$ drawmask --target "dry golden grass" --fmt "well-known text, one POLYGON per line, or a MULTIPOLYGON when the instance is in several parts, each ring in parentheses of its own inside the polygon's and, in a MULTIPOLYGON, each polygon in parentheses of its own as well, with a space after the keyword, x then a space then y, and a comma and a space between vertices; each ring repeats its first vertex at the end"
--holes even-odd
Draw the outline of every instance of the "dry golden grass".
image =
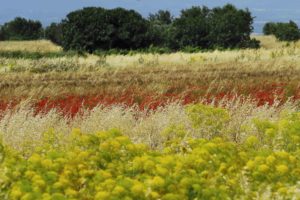
MULTIPOLYGON (((146 93, 165 93, 172 87, 179 93, 184 93, 188 86, 209 86, 204 90, 234 91, 235 87, 250 86, 263 86, 267 83, 282 82, 287 82, 295 88, 299 87, 300 57, 300 49, 297 45, 280 47, 275 45, 276 41, 268 37, 262 37, 264 48, 253 50, 214 51, 210 52, 189 54, 180 52, 176 53, 159 55, 152 54, 120 55, 110 55, 106 57, 100 57, 93 55, 86 57, 45 58, 36 60, 24 59, 12 59, 0 58, 0 66, 2 70, 0 82, 0 93, 1 99, 12 99, 16 97, 30 97, 39 98, 45 96, 58 97, 68 94, 83 95, 105 93, 120 94, 127 89, 132 89, 136 92, 142 91, 146 93)), ((125 108, 121 106, 105 107, 98 106, 91 111, 85 110, 84 115, 78 116, 71 121, 54 110, 45 115, 35 115, 34 111, 28 106, 22 107, 18 110, 10 110, 1 117, 0 124, 0 131, 6 144, 13 146, 20 150, 25 147, 29 148, 40 140, 41 134, 51 128, 60 133, 67 134, 73 128, 78 128, 87 133, 113 128, 118 128, 136 142, 143 142, 155 148, 160 148, 164 140, 160 135, 163 130, 173 124, 181 124, 190 130, 190 134, 196 137, 200 137, 206 127, 200 130, 193 130, 182 105, 178 104, 170 104, 170 105, 147 114, 135 108, 125 108), (35 141, 30 144, 20 145, 20 141, 35 141)), ((278 109, 276 106, 263 106, 258 108, 251 102, 232 102, 228 101, 223 104, 229 111, 231 119, 226 126, 228 137, 237 142, 243 141, 247 136, 258 133, 250 127, 253 119, 258 118, 277 119, 281 110, 295 111, 296 104, 286 103, 278 109), (241 131, 246 125, 249 129, 241 131)), ((35 42, 28 42, 27 50, 36 51, 43 47, 45 51, 60 51, 47 45, 48 41, 39 41, 35 42)), ((24 42, 9 42, 0 44, 8 46, 6 50, 15 49, 24 42)))
POLYGON ((59 52, 62 50, 61 47, 58 46, 47 40, 40 40, 36 41, 1 41, 0 44, 0 51, 16 51, 35 52, 43 52, 41 53, 48 52, 59 52))
POLYGON ((259 35, 256 35, 252 36, 252 37, 260 41, 262 43, 260 43, 262 48, 267 49, 276 49, 281 48, 285 46, 286 46, 286 42, 281 42, 276 39, 275 36, 269 36, 259 35))
POLYGON ((40 74, 22 73, 6 73, 1 75, 0 84, 0 91, 1 99, 9 99, 12 97, 28 96, 41 97, 45 96, 58 97, 68 94, 77 95, 103 94, 104 93, 119 94, 128 89, 135 89, 135 91, 139 91, 162 94, 167 92, 172 86, 175 93, 184 93, 190 86, 209 87, 213 90, 217 89, 224 92, 233 91, 237 88, 253 88, 257 87, 266 88, 267 84, 278 83, 287 83, 292 88, 298 88, 300 79, 299 74, 300 70, 295 63, 283 62, 260 62, 249 63, 230 63, 217 65, 211 64, 206 64, 199 67, 174 67, 170 68, 158 67, 144 68, 146 67, 131 67, 118 69, 102 68, 102 71, 92 72, 56 72, 40 74))
POLYGON ((292 47, 299 48, 300 46, 300 41, 296 42, 283 42, 279 41, 274 37, 276 36, 270 36, 258 35, 254 35, 251 37, 255 38, 261 42, 261 47, 265 49, 271 50, 278 49, 290 46, 292 47))
MULTIPOLYGON (((271 64, 276 63, 299 64, 300 60, 299 56, 300 50, 297 46, 290 46, 276 49, 241 50, 223 51, 218 51, 199 53, 184 53, 180 52, 176 53, 158 55, 154 54, 117 55, 111 55, 104 57, 100 57, 93 55, 85 57, 79 57, 75 56, 71 57, 51 58, 44 58, 36 60, 26 59, 4 58, 0 58, 0 68, 2 72, 40 72, 63 71, 97 71, 105 69, 111 70, 116 68, 120 69, 125 68, 135 68, 140 67, 169 69, 178 68, 193 68, 197 69, 201 68, 205 68, 207 64, 214 65, 219 68, 229 68, 241 64, 250 65, 254 63, 271 64)), ((269 69, 273 70, 279 67, 277 64, 276 66, 269 68, 269 69)), ((260 67, 253 66, 252 68, 260 69, 260 67)), ((283 68, 287 65, 282 64, 281 68, 283 68)))
MULTIPOLYGON (((240 63, 247 64, 262 62, 263 65, 266 62, 271 63, 284 62, 296 64, 300 63, 300 57, 299 59, 300 49, 298 43, 292 44, 288 46, 281 42, 276 41, 274 37, 270 36, 254 36, 262 42, 262 48, 257 50, 247 50, 216 51, 196 53, 184 53, 180 52, 160 55, 154 54, 115 55, 109 55, 104 57, 92 55, 85 57, 70 56, 58 58, 44 58, 36 60, 26 59, 4 58, 0 58, 0 72, 20 72, 29 71, 38 72, 61 71, 100 71, 104 68, 114 68, 143 67, 156 67, 172 69, 174 67, 181 67, 201 68, 206 67, 207 64, 212 64, 222 68, 229 68, 240 63)), ((0 42, 0 51, 11 51, 15 50, 37 52, 56 52, 62 49, 48 41, 42 40, 40 41, 25 41, 19 42, 15 41, 9 42, 0 42)), ((281 66, 284 67, 285 63, 281 66)))
MULTIPOLYGON (((109 62, 116 62, 116 66, 112 67, 98 65, 89 58, 70 59, 66 58, 56 59, 44 59, 37 61, 17 59, 19 60, 6 60, 7 64, 14 62, 15 68, 23 69, 42 69, 51 67, 54 72, 40 73, 30 73, 26 70, 22 72, 12 73, 2 72, 0 82, 0 91, 1 99, 13 96, 60 96, 66 94, 76 94, 80 95, 101 93, 103 91, 114 93, 118 93, 123 90, 131 88, 139 88, 146 91, 152 91, 158 93, 164 93, 171 87, 175 86, 179 92, 184 90, 188 85, 199 86, 203 86, 213 84, 215 88, 227 87, 231 85, 231 89, 242 86, 252 86, 275 82, 281 83, 285 82, 295 86, 299 85, 300 59, 297 53, 288 55, 288 50, 283 51, 278 51, 275 56, 269 55, 269 58, 263 59, 255 59, 255 55, 249 53, 244 55, 242 52, 219 52, 219 58, 223 62, 197 61, 186 61, 185 58, 180 58, 180 54, 162 55, 159 57, 166 62, 160 61, 157 65, 149 66, 141 63, 137 64, 137 57, 129 56, 112 56, 108 58, 109 62), (67 72, 55 72, 55 69, 67 68, 67 72), (236 53, 236 58, 227 56, 227 58, 224 54, 230 55, 236 53), (174 57, 174 60, 170 60, 167 64, 168 57, 174 57), (120 65, 118 68, 116 60, 119 60, 120 65)), ((186 58, 197 58, 202 54, 185 54, 186 58)), ((145 55, 150 61, 153 55, 145 55)))
MULTIPOLYGON (((273 37, 267 36, 256 36, 267 47, 256 50, 247 50, 215 51, 189 54, 180 52, 160 55, 152 54, 118 55, 111 55, 104 57, 92 55, 85 57, 78 57, 44 58, 35 60, 25 59, 0 58, 0 70, 1 74, 0 85, 0 93, 1 99, 24 96, 60 96, 66 94, 84 95, 87 94, 95 94, 103 92, 108 92, 118 94, 125 89, 136 88, 149 92, 164 93, 171 87, 176 87, 179 92, 184 91, 188 85, 200 86, 213 84, 213 88, 221 88, 225 85, 232 87, 247 85, 258 85, 262 83, 275 82, 279 83, 284 82, 291 84, 296 88, 299 84, 300 60, 300 48, 296 45, 279 47, 280 45, 273 37)), ((45 50, 47 41, 37 41, 30 44, 37 45, 32 49, 36 49, 44 44, 45 50)), ((24 42, 8 42, 7 45, 12 44, 21 44, 24 42)))
MULTIPOLYGON (((54 109, 47 113, 40 114, 36 115, 28 100, 20 104, 17 108, 9 110, 0 114, 0 137, 2 137, 4 143, 22 152, 26 152, 30 153, 42 140, 43 134, 51 130, 60 135, 62 141, 74 129, 80 129, 83 133, 92 134, 102 130, 109 130, 113 128, 119 129, 133 141, 137 143, 143 143, 148 145, 154 149, 161 149, 169 136, 164 135, 166 129, 175 125, 183 128, 188 131, 189 137, 196 138, 205 138, 210 139, 211 129, 212 123, 203 123, 201 127, 193 127, 192 122, 186 111, 186 107, 178 103, 171 103, 164 107, 161 107, 154 111, 147 112, 141 111, 135 107, 127 108, 121 105, 105 107, 100 105, 90 110, 83 110, 83 114, 78 115, 72 119, 65 117, 58 111, 54 109)), ((250 101, 243 101, 237 100, 235 101, 224 101, 219 105, 223 108, 226 109, 229 115, 229 119, 220 132, 220 136, 237 143, 243 143, 249 136, 254 135, 260 137, 264 137, 253 125, 255 119, 274 121, 278 120, 283 112, 286 114, 300 110, 296 103, 287 102, 279 107, 277 103, 272 106, 264 106, 258 107, 250 101)), ((214 120, 209 116, 205 116, 202 120, 214 120)))

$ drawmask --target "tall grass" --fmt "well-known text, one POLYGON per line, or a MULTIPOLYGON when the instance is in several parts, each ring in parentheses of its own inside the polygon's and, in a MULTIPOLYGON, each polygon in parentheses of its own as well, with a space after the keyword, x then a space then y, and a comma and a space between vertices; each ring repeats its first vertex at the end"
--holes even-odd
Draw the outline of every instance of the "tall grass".
MULTIPOLYGON (((243 143, 251 136, 259 137, 263 143, 265 135, 255 125, 255 120, 260 120, 277 121, 285 114, 296 112, 299 108, 297 103, 287 102, 279 107, 278 103, 271 106, 266 105, 258 107, 251 101, 241 101, 237 99, 236 101, 223 101, 217 108, 212 105, 202 106, 201 104, 184 106, 179 103, 171 103, 165 106, 152 111, 142 111, 134 107, 127 107, 120 105, 105 106, 99 105, 92 109, 84 109, 73 118, 66 117, 59 110, 53 109, 45 113, 41 112, 37 114, 29 101, 25 101, 13 109, 9 109, 1 113, 0 126, 0 135, 3 139, 4 143, 25 154, 29 154, 34 151, 42 140, 43 134, 51 130, 55 132, 60 138, 61 142, 67 141, 68 135, 74 129, 80 129, 82 133, 92 134, 102 130, 109 130, 113 128, 117 128, 130 138, 133 142, 146 144, 155 149, 161 149, 167 140, 174 137, 181 138, 180 133, 184 133, 193 138, 202 138, 211 139, 215 137, 220 137, 238 144, 243 143), (196 116, 200 126, 194 126, 196 116)), ((264 144, 258 143, 262 148, 264 144)))
MULTIPOLYGON (((0 48, 0 72, 26 72, 41 73, 57 71, 61 71, 62 59, 66 64, 73 65, 81 65, 75 69, 76 72, 87 71, 98 71, 104 68, 114 69, 117 68, 160 68, 170 70, 177 68, 187 68, 191 67, 197 69, 202 69, 210 70, 206 67, 211 67, 225 70, 233 68, 239 70, 249 71, 250 70, 267 70, 265 69, 275 70, 279 68, 298 67, 300 60, 299 56, 300 50, 298 47, 292 46, 275 49, 243 50, 225 51, 219 51, 200 53, 186 53, 156 54, 113 55, 102 56, 92 55, 87 55, 85 58, 72 53, 52 52, 41 53, 39 52, 16 52, 2 51, 0 48), (245 65, 241 67, 240 65, 245 65)), ((65 71, 73 71, 75 70, 71 67, 65 69, 65 71)))
POLYGON ((62 50, 62 48, 56 45, 49 41, 45 40, 36 40, 34 41, 1 41, 0 44, 0 51, 14 51, 33 52, 38 52, 42 53, 49 52, 61 52, 62 50))

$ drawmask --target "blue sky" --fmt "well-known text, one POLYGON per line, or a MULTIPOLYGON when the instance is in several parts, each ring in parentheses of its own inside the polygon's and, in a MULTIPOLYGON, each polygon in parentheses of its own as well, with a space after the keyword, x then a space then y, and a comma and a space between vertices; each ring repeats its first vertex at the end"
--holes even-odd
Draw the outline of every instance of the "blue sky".
POLYGON ((133 9, 138 11, 145 16, 160 9, 169 9, 175 16, 179 14, 181 9, 190 7, 197 4, 198 6, 205 5, 210 7, 221 6, 227 3, 231 3, 240 8, 249 8, 255 17, 255 32, 260 32, 263 25, 266 21, 288 21, 290 18, 300 24, 300 0, 285 0, 287 1, 279 0, 1 0, 0 13, 0 24, 12 19, 17 16, 40 20, 44 25, 48 25, 51 22, 58 22, 69 12, 83 7, 92 6, 99 6, 107 8, 122 7, 133 9))

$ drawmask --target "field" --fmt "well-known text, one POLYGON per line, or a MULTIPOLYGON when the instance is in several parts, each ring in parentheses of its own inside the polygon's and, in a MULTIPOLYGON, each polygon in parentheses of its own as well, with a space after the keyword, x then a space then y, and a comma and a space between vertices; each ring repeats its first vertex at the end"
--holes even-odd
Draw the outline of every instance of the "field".
POLYGON ((22 42, 0 42, 0 199, 129 199, 300 199, 300 115, 299 111, 300 89, 300 44, 277 42, 273 37, 254 36, 262 42, 262 48, 255 50, 234 50, 197 53, 148 54, 134 53, 127 55, 79 55, 64 52, 58 47, 48 41, 22 42))

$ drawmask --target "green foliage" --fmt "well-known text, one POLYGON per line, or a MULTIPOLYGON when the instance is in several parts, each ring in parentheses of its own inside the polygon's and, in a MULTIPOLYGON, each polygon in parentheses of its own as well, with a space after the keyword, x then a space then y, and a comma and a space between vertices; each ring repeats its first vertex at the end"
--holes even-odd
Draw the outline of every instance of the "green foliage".
MULTIPOLYGON (((225 141, 219 138, 208 140, 187 138, 184 148, 181 143, 175 141, 168 144, 162 152, 155 152, 140 144, 134 144, 117 130, 92 134, 84 134, 77 130, 73 130, 67 143, 57 146, 56 142, 59 137, 52 135, 51 130, 39 149, 27 158, 21 156, 11 151, 0 166, 1 175, 0 188, 0 199, 119 199, 251 199, 255 197, 262 198, 288 198, 296 197, 298 189, 297 183, 300 172, 300 164, 297 151, 268 151, 245 148, 236 144, 225 141)), ((185 137, 179 126, 177 137, 185 137)))
POLYGON ((254 39, 250 40, 250 35, 253 30, 253 18, 248 10, 242 10, 238 9, 232 5, 228 4, 223 7, 218 7, 211 10, 206 7, 194 7, 182 11, 181 16, 174 21, 174 36, 175 48, 195 47, 204 49, 227 48, 255 48, 259 47, 259 42, 254 39))
POLYGON ((182 49, 181 50, 182 52, 189 53, 195 53, 203 51, 202 50, 202 49, 198 47, 187 46, 182 49))
POLYGON ((266 35, 274 35, 276 31, 277 25, 278 24, 271 22, 269 22, 265 24, 263 28, 263 33, 266 35))
POLYGON ((205 127, 207 131, 211 138, 212 137, 219 136, 221 133, 221 131, 225 124, 229 119, 230 117, 227 111, 221 108, 215 108, 211 106, 206 106, 202 104, 198 104, 194 105, 191 105, 186 108, 186 111, 192 122, 192 126, 199 129, 200 128, 205 127))
POLYGON ((1 25, 0 27, 0 41, 1 41, 5 40, 5 36, 4 31, 3 32, 1 25))
POLYGON ((260 46, 260 41, 256 39, 252 38, 250 40, 246 40, 242 42, 238 45, 238 48, 245 48, 258 49, 260 46))
POLYGON ((78 53, 73 51, 65 52, 37 52, 19 51, 0 51, 0 58, 7 58, 24 59, 28 59, 35 60, 45 58, 53 58, 66 57, 64 56, 70 57, 79 55, 78 53))
POLYGON ((250 35, 253 30, 253 18, 249 10, 240 10, 232 5, 228 4, 221 8, 219 7, 215 8, 212 10, 208 20, 209 20, 210 31, 208 37, 210 45, 225 48, 248 47, 252 48, 253 46, 250 41, 255 41, 250 39, 250 35))
POLYGON ((275 23, 269 22, 271 23, 266 23, 263 29, 264 34, 267 35, 275 35, 276 38, 281 41, 296 41, 300 39, 300 31, 298 26, 295 22, 291 21, 287 23, 275 23))
POLYGON ((168 25, 172 23, 174 19, 174 18, 170 12, 171 11, 165 10, 159 10, 158 12, 154 14, 150 14, 148 20, 149 18, 149 21, 157 24, 164 25, 168 25))
POLYGON ((300 113, 291 113, 293 114, 284 115, 280 120, 276 122, 271 123, 273 122, 259 120, 255 120, 255 124, 258 130, 261 134, 261 138, 262 142, 264 145, 268 145, 267 147, 271 149, 275 148, 280 149, 286 151, 295 151, 299 150, 300 146, 300 137, 299 133, 300 129, 300 113))
POLYGON ((107 37, 109 27, 105 19, 106 10, 102 8, 84 8, 84 9, 72 12, 67 15, 66 19, 62 21, 63 33, 63 43, 62 45, 66 51, 72 49, 79 51, 87 51, 91 52, 96 50, 96 48, 103 49, 109 48, 107 44, 110 38, 107 37))
POLYGON ((92 52, 99 50, 107 50, 116 48, 119 49, 138 49, 147 47, 147 39, 145 38, 148 28, 148 24, 146 20, 141 17, 143 16, 132 10, 128 10, 121 8, 119 8, 108 10, 101 8, 90 7, 75 11, 68 14, 66 19, 62 21, 63 39, 63 46, 65 50, 72 50, 92 52))
POLYGON ((148 18, 149 24, 149 28, 147 34, 147 36, 151 44, 150 48, 153 46, 160 48, 169 48, 172 43, 172 34, 173 28, 172 24, 174 20, 174 19, 170 12, 169 11, 159 10, 158 12, 154 14, 150 14, 148 18))
POLYGON ((43 29, 42 28, 42 24, 38 21, 28 20, 24 18, 18 17, 13 20, 4 24, 1 28, 1 33, 3 41, 4 40, 31 40, 40 39, 42 34, 43 29))
POLYGON ((210 31, 209 28, 209 24, 208 19, 210 12, 210 10, 206 7, 192 7, 192 8, 184 10, 181 11, 181 15, 179 18, 175 19, 173 26, 174 26, 173 41, 174 43, 172 47, 175 48, 183 48, 187 46, 194 47, 198 47, 207 48, 209 47, 209 43, 208 36, 210 31))
POLYGON ((57 23, 53 23, 45 29, 45 35, 46 39, 48 39, 54 43, 60 45, 62 45, 63 38, 62 25, 63 24, 57 23))
POLYGON ((1 164, 4 160, 5 156, 4 146, 2 145, 2 141, 0 137, 0 166, 1 164))
POLYGON ((294 190, 288 186, 297 185, 298 178, 300 174, 299 168, 300 166, 299 159, 293 151, 293 153, 282 151, 278 151, 276 152, 270 152, 258 155, 249 160, 246 165, 246 172, 249 179, 249 189, 253 191, 255 190, 258 191, 263 192, 260 188, 264 187, 266 192, 266 189, 273 191, 278 191, 277 195, 273 194, 273 197, 277 196, 277 198, 280 196, 296 196, 290 190, 294 190))
MULTIPOLYGON (((212 134, 208 139, 195 139, 184 124, 174 124, 163 131, 160 136, 164 138, 165 143, 162 149, 155 151, 144 145, 134 143, 115 129, 108 131, 91 134, 82 133, 79 129, 74 129, 71 134, 66 135, 50 130, 42 135, 39 145, 27 151, 15 152, 7 146, 5 150, 0 144, 0 155, 6 155, 0 166, 0 198, 4 200, 9 199, 109 199, 239 199, 299 199, 300 153, 300 113, 294 113, 283 113, 277 121, 272 121, 256 119, 253 125, 257 130, 258 136, 251 135, 244 142, 238 143, 230 142, 220 134, 212 134)), ((208 132, 217 133, 227 129, 226 125, 229 115, 226 110, 198 104, 187 107, 186 111, 192 122, 191 126, 197 129, 211 127, 208 132)), ((30 145, 27 140, 23 145, 30 145)))
POLYGON ((109 48, 130 49, 138 49, 148 47, 148 42, 146 36, 148 29, 148 23, 140 14, 133 10, 128 10, 121 8, 115 8, 117 9, 108 10, 109 21, 108 22, 110 27, 111 25, 113 30, 111 33, 109 48))
MULTIPOLYGON (((259 42, 254 39, 250 39, 250 34, 254 28, 252 26, 253 18, 248 10, 244 10, 238 9, 232 5, 228 4, 223 7, 219 7, 212 9, 205 7, 194 7, 183 10, 178 18, 174 18, 169 11, 160 10, 156 13, 149 15, 148 19, 144 19, 140 14, 133 10, 127 10, 123 8, 107 9, 99 7, 89 7, 74 11, 68 14, 64 20, 60 23, 53 23, 44 30, 40 22, 17 17, 14 20, 3 25, 0 30, 0 40, 32 40, 44 37, 61 46, 68 51, 73 50, 79 52, 89 52, 89 53, 113 50, 114 51, 130 51, 132 50, 156 52, 167 52, 181 50, 187 52, 196 52, 201 49, 207 49, 248 48, 259 48, 259 42)), ((287 37, 294 37, 295 36, 291 33, 287 37)), ((294 28, 288 27, 293 32, 294 28)))
MULTIPOLYGON (((194 7, 181 11, 180 17, 174 19, 170 12, 161 10, 154 14, 150 14, 148 20, 144 19, 140 14, 132 10, 127 10, 122 8, 118 8, 109 10, 108 9, 92 7, 72 12, 62 22, 62 36, 55 36, 63 40, 62 45, 65 50, 71 50, 92 52, 99 51, 107 51, 111 49, 130 50, 138 50, 147 49, 152 46, 159 48, 167 48, 172 50, 197 49, 213 49, 218 48, 222 49, 231 48, 255 48, 259 47, 259 42, 254 39, 250 40, 250 34, 253 30, 252 24, 253 18, 248 10, 240 10, 229 4, 223 7, 219 7, 212 9, 205 7, 194 7)), ((57 33, 58 26, 53 25, 52 29, 57 29, 51 31, 57 33)))

